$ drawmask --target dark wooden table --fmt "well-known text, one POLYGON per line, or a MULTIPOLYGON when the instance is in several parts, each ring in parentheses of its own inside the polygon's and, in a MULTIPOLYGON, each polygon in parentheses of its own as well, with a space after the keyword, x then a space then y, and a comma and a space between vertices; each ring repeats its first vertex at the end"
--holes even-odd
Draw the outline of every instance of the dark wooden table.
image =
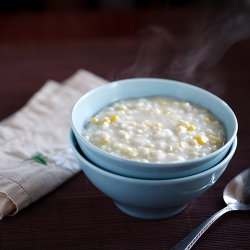
MULTIPOLYGON (((150 24, 155 24, 170 29, 173 34, 178 36, 187 33, 187 22, 201 16, 200 10, 183 9, 179 10, 149 11, 139 13, 105 14, 91 16, 87 13, 88 20, 95 20, 93 24, 80 24, 84 19, 84 14, 57 14, 46 31, 43 20, 48 20, 48 14, 29 15, 1 16, 0 21, 11 28, 5 27, 5 32, 0 35, 0 120, 4 119, 22 107, 37 90, 49 79, 61 82, 79 69, 86 69, 108 80, 137 76, 152 76, 185 80, 214 92, 231 106, 238 118, 239 126, 237 151, 224 173, 215 185, 205 193, 191 202, 183 212, 168 219, 148 221, 130 217, 119 210, 112 201, 93 186, 82 172, 77 175, 49 194, 12 217, 5 217, 0 223, 0 249, 140 249, 170 249, 174 246, 210 216, 225 206, 222 197, 223 189, 230 179, 243 170, 250 167, 250 40, 238 41, 230 47, 215 67, 209 68, 201 66, 192 75, 177 68, 170 72, 170 62, 176 56, 172 52, 181 52, 178 56, 189 55, 190 45, 183 45, 183 38, 177 38, 178 42, 171 43, 169 50, 165 50, 165 38, 161 52, 148 42, 145 48, 144 38, 136 38, 136 30, 150 24), (113 31, 109 33, 102 30, 103 25, 102 17, 111 18, 110 26, 113 31), (67 20, 65 31, 60 25, 62 20, 67 20), (132 65, 136 65, 136 70, 124 71, 132 65), (117 23, 121 17, 126 21, 120 21, 122 32, 117 23), (150 71, 144 71, 145 67, 150 65, 150 71), (100 29, 102 36, 98 36, 98 24, 100 29), (142 52, 137 60, 138 50, 142 52), (25 32, 25 22, 29 30, 25 32)), ((249 249, 250 235, 250 212, 232 212, 225 215, 212 225, 192 249, 249 249)), ((222 50, 222 41, 214 39, 216 47, 204 56, 209 57, 214 51, 217 56, 222 50)), ((157 36, 150 42, 162 46, 162 40, 157 40, 162 32, 156 29, 157 36)), ((188 62, 185 68, 191 69, 200 57, 188 62)))

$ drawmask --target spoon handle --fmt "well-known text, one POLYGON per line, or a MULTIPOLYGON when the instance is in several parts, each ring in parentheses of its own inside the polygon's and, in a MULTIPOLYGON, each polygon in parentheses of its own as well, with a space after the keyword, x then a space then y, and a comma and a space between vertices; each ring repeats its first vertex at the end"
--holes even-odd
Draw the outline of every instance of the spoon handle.
POLYGON ((171 249, 174 250, 188 250, 192 248, 192 247, 196 242, 202 235, 212 224, 214 222, 221 216, 227 212, 234 210, 234 208, 229 206, 226 207, 216 213, 208 219, 190 234, 173 248, 171 249))

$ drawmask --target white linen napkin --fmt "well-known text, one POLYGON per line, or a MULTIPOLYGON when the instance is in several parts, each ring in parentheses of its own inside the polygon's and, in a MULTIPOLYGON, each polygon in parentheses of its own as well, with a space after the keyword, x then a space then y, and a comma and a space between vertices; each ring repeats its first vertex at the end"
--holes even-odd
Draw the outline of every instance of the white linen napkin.
POLYGON ((24 107, 14 114, 0 123, 0 220, 7 215, 14 215, 19 211, 50 192, 80 171, 78 164, 70 148, 69 140, 70 120, 70 113, 74 104, 84 93, 105 83, 105 80, 91 73, 84 70, 79 70, 73 76, 66 80, 61 84, 51 80, 47 81, 43 87, 32 97, 24 107))

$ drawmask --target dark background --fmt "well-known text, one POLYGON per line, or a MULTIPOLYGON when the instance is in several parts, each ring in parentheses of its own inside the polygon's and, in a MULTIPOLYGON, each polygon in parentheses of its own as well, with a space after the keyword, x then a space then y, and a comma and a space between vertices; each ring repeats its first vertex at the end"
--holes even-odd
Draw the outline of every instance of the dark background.
MULTIPOLYGON (((171 26, 171 23, 166 24, 166 19, 161 15, 157 14, 157 10, 161 12, 171 10, 178 12, 181 9, 191 9, 190 18, 198 14, 203 15, 200 10, 192 14, 196 8, 209 9, 213 11, 223 8, 244 9, 249 9, 250 5, 249 0, 167 0, 118 0, 40 0, 0 0, 0 43, 11 43, 32 41, 46 41, 79 40, 84 39, 136 36, 139 29, 149 24, 153 24, 167 26, 171 26)), ((180 16, 178 22, 182 25, 188 23, 180 16)))
MULTIPOLYGON (((212 26, 216 23, 217 18, 233 10, 240 13, 249 13, 249 1, 218 0, 160 1, 123 1, 119 0, 107 1, 54 0, 26 1, 0 0, 0 122, 22 108, 33 95, 44 85, 47 80, 52 79, 60 83, 80 69, 85 69, 108 80, 114 79, 114 72, 122 72, 134 63, 142 43, 138 35, 140 30, 151 25, 169 30, 179 41, 173 44, 181 55, 187 56, 190 48, 183 41, 190 26, 199 26, 205 17, 212 26)), ((212 80, 210 85, 200 85, 217 94, 233 109, 239 122, 238 143, 236 153, 220 179, 205 193, 191 202, 183 212, 168 219, 152 221, 142 220, 129 216, 120 211, 110 199, 95 188, 82 172, 75 176, 52 192, 27 207, 13 217, 5 217, 0 223, 0 250, 67 249, 142 249, 169 250, 213 214, 225 206, 222 196, 225 185, 237 174, 250 166, 250 118, 249 114, 250 100, 250 45, 248 23, 234 32, 245 39, 236 39, 232 46, 228 46, 225 54, 214 68, 199 68, 198 75, 184 79, 191 84, 212 80), (211 78, 207 76, 214 76, 218 79, 211 78)), ((250 212, 230 212, 214 223, 193 248, 197 250, 218 249, 225 250, 232 249, 242 250, 249 249, 250 235, 250 212)), ((142 71, 149 58, 154 59, 152 66, 160 58, 165 63, 171 63, 171 56, 166 56, 169 50, 148 50, 141 54, 140 68, 142 71)), ((212 53, 203 54, 202 59, 221 53, 225 40, 220 40, 220 30, 215 30, 213 37, 215 42, 212 53)), ((206 36, 203 43, 195 36, 191 36, 193 43, 192 48, 204 49, 211 36, 206 36)), ((181 79, 184 75, 178 72, 170 78, 181 79)))
POLYGON ((247 1, 241 0, 237 1, 229 0, 118 0, 120 1, 112 0, 34 0, 26 0, 22 1, 14 0, 1 0, 0 7, 2 12, 31 11, 36 11, 59 10, 89 10, 120 9, 127 9, 150 8, 163 8, 175 6, 186 6, 209 5, 215 7, 227 5, 231 4, 235 4, 248 5, 247 1))

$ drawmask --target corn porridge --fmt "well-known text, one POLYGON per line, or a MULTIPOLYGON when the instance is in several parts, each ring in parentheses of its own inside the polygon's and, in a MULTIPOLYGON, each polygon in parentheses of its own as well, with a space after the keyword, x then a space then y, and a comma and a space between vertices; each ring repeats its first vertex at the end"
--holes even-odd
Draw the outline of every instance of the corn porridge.
POLYGON ((93 117, 90 120, 85 126, 83 132, 84 138, 97 147, 111 154, 121 157, 141 162, 177 162, 189 160, 202 157, 215 151, 224 145, 226 138, 225 128, 219 119, 203 108, 188 102, 168 97, 157 96, 157 97, 123 100, 115 103, 105 108, 93 117))

